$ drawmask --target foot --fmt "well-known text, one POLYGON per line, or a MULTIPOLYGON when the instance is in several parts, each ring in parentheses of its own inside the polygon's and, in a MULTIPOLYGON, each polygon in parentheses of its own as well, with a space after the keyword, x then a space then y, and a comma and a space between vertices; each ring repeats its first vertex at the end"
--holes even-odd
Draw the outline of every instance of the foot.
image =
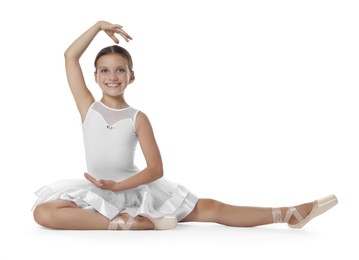
POLYGON ((320 215, 333 207, 338 203, 338 201, 335 195, 330 195, 317 200, 314 201, 314 202, 302 204, 294 207, 280 208, 273 208, 272 211, 273 219, 273 223, 288 223, 288 226, 292 228, 301 228, 314 218, 320 215))
POLYGON ((154 230, 155 228, 154 224, 147 218, 142 216, 137 216, 135 219, 134 223, 132 227, 134 227, 131 229, 138 230, 154 230))
MULTIPOLYGON (((314 202, 309 202, 311 203, 307 203, 295 206, 295 207, 298 211, 300 215, 304 218, 305 218, 309 215, 312 210, 314 206, 314 202)), ((296 215, 292 215, 287 223, 290 225, 295 225, 299 223, 299 220, 294 216, 296 215)), ((285 208, 284 217, 287 212, 288 208, 285 208)))
POLYGON ((166 215, 162 217, 158 218, 154 218, 148 215, 143 215, 142 217, 151 222, 153 226, 153 229, 158 230, 167 230, 176 228, 177 224, 177 217, 174 215, 166 215))
POLYGON ((109 223, 108 229, 117 230, 151 230, 155 229, 155 227, 153 223, 148 219, 144 217, 140 216, 135 216, 137 217, 133 218, 126 213, 122 213, 119 215, 109 223))

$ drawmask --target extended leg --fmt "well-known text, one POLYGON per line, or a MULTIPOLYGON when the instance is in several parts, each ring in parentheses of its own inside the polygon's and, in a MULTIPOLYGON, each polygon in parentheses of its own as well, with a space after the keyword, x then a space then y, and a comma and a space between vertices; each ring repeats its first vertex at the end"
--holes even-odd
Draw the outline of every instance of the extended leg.
MULTIPOLYGON (((194 221, 201 222, 213 222, 225 225, 239 227, 249 227, 270 224, 275 222, 273 218, 273 212, 272 208, 268 207, 259 207, 237 206, 226 204, 215 200, 209 199, 200 199, 194 209, 187 217, 182 220, 182 222, 194 221)), ((308 203, 297 206, 298 211, 300 211, 303 216, 307 216, 313 207, 313 203, 308 203)), ((281 211, 281 214, 285 215, 288 209, 286 206, 281 208, 277 208, 281 211)), ((294 217, 289 220, 289 222, 293 222, 298 221, 294 217)))
MULTIPOLYGON (((110 221, 105 217, 99 213, 79 208, 73 202, 61 200, 57 200, 55 201, 47 202, 39 205, 35 208, 34 213, 34 218, 37 223, 45 227, 57 229, 82 230, 107 230, 110 221)), ((135 218, 131 228, 132 229, 140 230, 153 229, 154 227, 151 221, 141 216, 135 218)), ((126 222, 129 216, 126 214, 122 214, 122 217, 126 222)))

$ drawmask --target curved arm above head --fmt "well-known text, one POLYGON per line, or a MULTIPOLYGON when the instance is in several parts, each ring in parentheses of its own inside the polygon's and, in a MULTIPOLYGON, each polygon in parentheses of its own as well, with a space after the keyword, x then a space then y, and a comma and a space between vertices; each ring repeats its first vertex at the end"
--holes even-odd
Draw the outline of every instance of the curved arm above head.
POLYGON ((67 79, 73 96, 75 100, 76 104, 81 116, 82 121, 83 121, 90 105, 94 102, 94 98, 92 94, 87 87, 85 81, 80 64, 79 60, 82 55, 95 37, 100 31, 104 31, 117 45, 119 41, 115 34, 121 35, 127 42, 132 39, 122 28, 122 26, 117 24, 113 24, 103 21, 99 21, 87 30, 72 43, 67 49, 64 54, 65 58, 65 63, 67 79))

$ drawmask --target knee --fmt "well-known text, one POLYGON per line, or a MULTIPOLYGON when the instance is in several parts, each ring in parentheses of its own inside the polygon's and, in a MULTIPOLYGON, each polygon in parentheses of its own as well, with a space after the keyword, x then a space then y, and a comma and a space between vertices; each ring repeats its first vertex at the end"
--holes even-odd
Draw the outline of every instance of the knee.
POLYGON ((46 227, 51 228, 52 224, 51 225, 52 216, 51 218, 52 212, 52 211, 50 207, 48 205, 44 204, 40 204, 34 209, 33 213, 35 222, 40 225, 46 227))
POLYGON ((210 199, 203 199, 201 207, 207 211, 213 212, 211 211, 218 212, 222 208, 223 204, 223 203, 216 200, 210 199))
POLYGON ((212 221, 216 222, 219 217, 220 217, 221 209, 222 209, 224 204, 221 202, 211 199, 202 199, 198 204, 197 210, 199 211, 199 215, 200 215, 207 221, 212 221))

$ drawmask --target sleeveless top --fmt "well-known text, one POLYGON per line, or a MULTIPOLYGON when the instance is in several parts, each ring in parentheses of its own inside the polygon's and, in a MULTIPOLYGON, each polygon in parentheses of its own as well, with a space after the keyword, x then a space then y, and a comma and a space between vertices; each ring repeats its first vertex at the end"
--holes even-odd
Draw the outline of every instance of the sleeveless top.
POLYGON ((117 181, 121 181, 139 172, 139 170, 134 163, 135 150, 138 142, 135 125, 136 117, 139 111, 131 107, 120 109, 114 109, 107 106, 100 101, 93 103, 89 109, 84 121, 82 125, 86 159, 88 173, 97 179, 101 179, 117 181))

